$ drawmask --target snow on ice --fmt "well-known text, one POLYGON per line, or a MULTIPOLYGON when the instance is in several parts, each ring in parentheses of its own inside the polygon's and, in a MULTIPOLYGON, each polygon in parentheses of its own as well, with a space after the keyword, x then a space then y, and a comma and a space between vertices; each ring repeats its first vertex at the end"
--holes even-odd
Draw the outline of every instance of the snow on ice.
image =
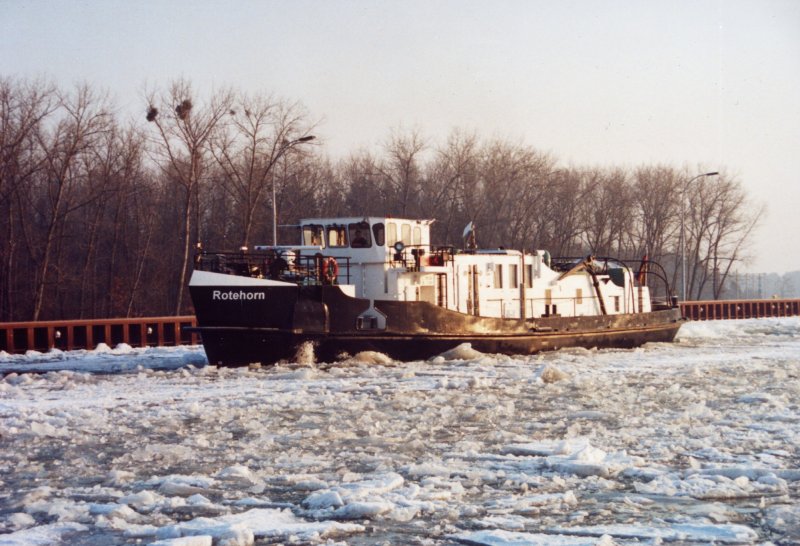
POLYGON ((0 546, 30 544, 151 544, 177 546, 275 544, 351 544, 618 546, 633 544, 800 544, 800 318, 687 323, 675 344, 653 344, 634 350, 567 350, 525 357, 485 355, 464 344, 426 362, 396 362, 378 353, 362 353, 337 363, 317 363, 306 346, 295 363, 269 368, 222 369, 207 365, 201 348, 139 349, 123 346, 84 351, 0 355, 0 546))

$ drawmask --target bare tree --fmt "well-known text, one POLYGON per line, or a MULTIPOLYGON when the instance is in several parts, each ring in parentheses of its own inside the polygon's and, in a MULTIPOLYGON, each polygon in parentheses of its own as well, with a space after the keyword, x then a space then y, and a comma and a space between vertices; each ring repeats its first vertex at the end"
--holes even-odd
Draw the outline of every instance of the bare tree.
POLYGON ((140 191, 145 178, 143 167, 144 139, 141 130, 132 126, 126 128, 115 124, 98 143, 89 175, 100 196, 87 206, 86 213, 81 215, 72 229, 84 234, 76 246, 84 252, 81 271, 75 271, 76 282, 79 292, 77 307, 81 316, 119 316, 126 313, 124 303, 127 298, 129 270, 124 260, 117 262, 127 242, 126 234, 133 229, 134 221, 127 216, 134 192, 140 191))
POLYGON ((692 191, 688 199, 689 207, 687 215, 687 244, 690 250, 687 259, 689 273, 687 293, 699 299, 710 282, 712 285, 711 294, 714 299, 719 298, 727 278, 736 262, 740 261, 752 234, 763 213, 763 207, 753 206, 738 181, 727 177, 723 174, 715 179, 707 179, 692 191))
POLYGON ((633 173, 632 196, 635 221, 631 233, 631 242, 634 255, 638 256, 647 255, 650 259, 660 262, 669 257, 672 264, 677 264, 676 251, 677 245, 674 238, 679 221, 679 205, 681 178, 678 172, 667 166, 642 166, 633 173))
POLYGON ((341 187, 347 191, 343 196, 343 205, 348 215, 382 215, 394 212, 387 209, 378 158, 366 151, 361 151, 351 155, 337 165, 337 171, 341 180, 341 187))
POLYGON ((426 143, 418 131, 415 130, 403 135, 398 131, 394 131, 384 149, 388 158, 377 167, 382 178, 386 202, 391 204, 393 210, 402 217, 417 214, 420 182, 422 172, 420 163, 421 155, 426 148, 426 143))
MULTIPOLYGON (((159 193, 156 181, 146 173, 142 173, 126 194, 126 206, 122 211, 126 219, 120 239, 120 260, 126 263, 125 269, 128 279, 125 289, 124 307, 120 311, 127 317, 133 316, 138 304, 140 308, 152 313, 153 307, 142 305, 137 298, 140 289, 148 273, 152 274, 153 264, 157 256, 153 238, 157 232, 158 218, 152 211, 158 210, 157 203, 159 193)), ((115 266, 115 259, 110 270, 115 276, 120 274, 115 266)), ((155 314, 162 314, 167 311, 158 310, 155 314)), ((165 298, 151 298, 158 301, 165 298)))
POLYGON ((484 236, 485 228, 485 220, 494 203, 487 196, 485 173, 485 147, 479 143, 478 138, 466 137, 452 140, 447 153, 447 158, 450 162, 446 171, 451 176, 454 187, 457 211, 453 215, 459 220, 450 230, 450 240, 457 243, 461 243, 462 228, 473 221, 479 245, 487 243, 484 236))
POLYGON ((241 219, 241 245, 249 246, 254 222, 258 218, 257 211, 265 200, 265 194, 272 185, 277 183, 273 170, 279 160, 300 151, 296 145, 309 137, 313 126, 308 123, 306 113, 298 104, 274 99, 263 95, 253 96, 239 95, 230 111, 230 123, 225 125, 213 140, 212 152, 223 173, 220 186, 229 194, 235 205, 235 217, 241 219))
POLYGON ((58 278, 60 271, 57 266, 53 272, 53 265, 58 265, 58 259, 54 260, 54 252, 60 252, 67 217, 97 197, 96 188, 86 184, 86 172, 81 163, 92 151, 103 134, 109 130, 112 120, 105 98, 99 97, 85 85, 78 87, 73 94, 60 94, 60 118, 51 129, 42 128, 36 135, 37 144, 45 153, 45 166, 36 189, 27 195, 38 205, 40 217, 44 219, 44 235, 34 243, 32 239, 36 234, 27 230, 27 240, 37 264, 32 320, 38 320, 42 311, 46 289, 51 281, 52 275, 56 274, 55 287, 59 289, 58 278))
POLYGON ((479 219, 480 226, 485 226, 483 243, 495 246, 508 246, 519 248, 531 243, 535 229, 534 214, 540 204, 541 191, 546 185, 547 177, 553 166, 551 158, 531 148, 495 139, 483 148, 480 170, 485 206, 482 212, 484 217, 479 219))
POLYGON ((343 175, 342 170, 328 160, 317 156, 311 167, 312 171, 310 177, 316 180, 315 188, 316 204, 314 215, 323 217, 340 216, 354 213, 347 205, 346 200, 349 192, 348 187, 348 179, 343 175))
POLYGON ((460 236, 465 225, 473 219, 465 202, 467 188, 477 188, 480 157, 478 138, 475 134, 466 134, 460 131, 453 131, 448 138, 446 144, 438 149, 435 157, 426 170, 426 175, 422 178, 420 190, 422 197, 420 201, 420 212, 424 217, 438 220, 433 225, 434 234, 446 244, 460 244, 460 236))
POLYGON ((550 250, 555 256, 564 256, 575 255, 585 250, 579 245, 579 239, 583 231, 583 225, 580 204, 588 190, 583 184, 583 176, 576 168, 557 169, 549 174, 547 184, 540 198, 540 204, 536 211, 538 217, 542 219, 538 221, 538 226, 534 233, 534 242, 540 243, 541 247, 550 250))
POLYGON ((44 158, 36 138, 46 120, 56 110, 58 103, 55 86, 41 81, 29 82, 0 78, 0 212, 4 235, 0 240, 0 255, 4 256, 0 268, 0 277, 3 281, 0 290, 0 320, 12 320, 15 316, 15 273, 17 269, 16 257, 20 238, 16 231, 18 217, 26 215, 29 211, 19 211, 15 204, 22 203, 17 190, 32 184, 32 179, 43 166, 44 158))
POLYGON ((230 91, 214 93, 207 104, 196 104, 191 84, 185 80, 174 81, 168 91, 159 95, 152 93, 148 96, 147 120, 155 127, 152 142, 154 154, 162 171, 171 184, 182 193, 183 203, 181 218, 182 255, 174 313, 180 314, 183 308, 184 290, 189 262, 193 225, 198 230, 197 221, 199 214, 200 185, 207 173, 211 140, 231 111, 232 96, 230 91))
POLYGON ((583 219, 583 238, 588 251, 598 255, 613 256, 620 252, 623 238, 631 221, 630 195, 625 172, 619 169, 613 169, 605 171, 596 168, 583 171, 583 198, 579 200, 583 219))

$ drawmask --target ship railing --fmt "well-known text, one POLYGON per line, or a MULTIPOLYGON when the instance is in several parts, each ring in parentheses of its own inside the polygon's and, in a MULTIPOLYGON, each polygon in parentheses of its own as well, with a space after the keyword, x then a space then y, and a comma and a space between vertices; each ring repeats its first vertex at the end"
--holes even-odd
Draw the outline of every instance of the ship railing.
POLYGON ((677 307, 677 300, 670 285, 666 271, 660 263, 645 258, 640 260, 621 259, 614 257, 583 256, 585 257, 558 257, 552 258, 552 268, 556 271, 568 271, 582 261, 586 260, 591 265, 593 274, 614 276, 611 271, 626 268, 634 272, 634 278, 639 286, 647 286, 650 290, 651 298, 651 306, 655 309, 664 309, 677 307))
MULTIPOLYGON (((579 296, 526 297, 522 300, 512 297, 505 297, 487 298, 486 303, 495 307, 503 318, 520 318, 520 311, 523 306, 526 318, 543 317, 579 316, 579 309, 585 309, 587 304, 594 303, 599 307, 599 297, 595 295, 584 295, 579 296)), ((608 309, 609 314, 632 313, 635 308, 633 302, 629 300, 619 302, 619 308, 612 305, 608 309)), ((606 299, 608 304, 614 301, 606 299)))
POLYGON ((411 272, 416 272, 420 271, 421 267, 434 266, 442 266, 451 261, 456 251, 454 247, 450 246, 412 245, 405 245, 401 243, 397 243, 393 246, 394 250, 390 258, 390 265, 393 267, 402 267, 411 272))
POLYGON ((200 250, 195 257, 195 270, 206 271, 255 278, 276 280, 304 285, 350 284, 351 276, 350 269, 350 257, 332 256, 321 253, 307 254, 289 247, 254 250, 226 251, 216 251, 200 250))

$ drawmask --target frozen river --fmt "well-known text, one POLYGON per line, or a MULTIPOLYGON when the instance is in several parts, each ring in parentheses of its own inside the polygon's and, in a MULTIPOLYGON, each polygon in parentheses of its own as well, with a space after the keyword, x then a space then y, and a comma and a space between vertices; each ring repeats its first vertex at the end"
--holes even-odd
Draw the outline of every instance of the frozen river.
POLYGON ((637 350, 566 350, 530 357, 485 356, 463 347, 427 362, 396 363, 372 353, 336 363, 288 364, 269 369, 222 369, 206 366, 202 348, 136 350, 124 347, 86 352, 0 356, 0 540, 0 545, 91 544, 245 545, 250 544, 570 545, 689 544, 800 544, 800 318, 688 323, 675 344, 653 344, 637 350))

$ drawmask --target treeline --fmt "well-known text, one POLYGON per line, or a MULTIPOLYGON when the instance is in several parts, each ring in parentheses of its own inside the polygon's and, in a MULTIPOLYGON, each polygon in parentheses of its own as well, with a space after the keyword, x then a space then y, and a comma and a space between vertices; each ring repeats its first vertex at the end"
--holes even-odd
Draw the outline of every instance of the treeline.
MULTIPOLYGON (((335 162, 326 156, 309 113, 298 104, 268 95, 224 90, 200 98, 183 79, 147 95, 138 118, 128 121, 107 97, 89 86, 65 89, 47 82, 0 78, 0 309, 1 321, 160 315, 192 312, 186 289, 196 242, 208 249, 227 249, 272 242, 273 191, 280 225, 291 225, 303 217, 342 215, 383 215, 434 218, 434 240, 459 247, 464 226, 473 221, 481 247, 547 248, 555 255, 608 255, 639 260, 644 254, 666 266, 674 286, 681 285, 681 249, 685 247, 688 297, 720 297, 730 273, 741 259, 760 213, 736 180, 724 174, 692 180, 696 172, 657 164, 631 169, 562 166, 555 157, 521 144, 454 131, 445 143, 433 144, 414 131, 391 133, 379 152, 359 151, 335 162)), ((294 233, 281 227, 278 242, 294 242, 294 233)))

